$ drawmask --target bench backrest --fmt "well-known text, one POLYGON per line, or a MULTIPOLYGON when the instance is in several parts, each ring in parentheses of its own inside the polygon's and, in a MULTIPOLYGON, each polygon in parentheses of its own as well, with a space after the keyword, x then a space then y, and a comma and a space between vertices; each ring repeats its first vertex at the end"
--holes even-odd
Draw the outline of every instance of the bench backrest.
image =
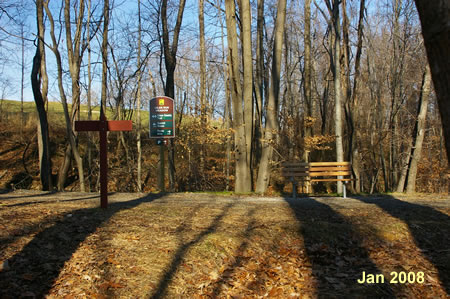
POLYGON ((311 177, 334 176, 351 176, 351 162, 308 162, 310 163, 302 162, 283 162, 282 165, 282 176, 287 177, 311 177))

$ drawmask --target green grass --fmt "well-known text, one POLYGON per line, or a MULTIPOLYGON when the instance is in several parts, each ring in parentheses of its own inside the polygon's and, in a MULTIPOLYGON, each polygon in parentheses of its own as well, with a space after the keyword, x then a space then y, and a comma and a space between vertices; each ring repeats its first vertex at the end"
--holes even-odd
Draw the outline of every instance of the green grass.
MULTIPOLYGON (((64 113, 62 103, 58 102, 49 102, 47 108, 50 121, 52 122, 56 121, 58 123, 64 124, 64 113)), ((0 102, 0 113, 5 114, 9 116, 13 116, 21 112, 21 102, 17 101, 2 99, 0 102)), ((36 111, 36 107, 34 102, 23 102, 23 110, 26 115, 33 115, 36 111)), ((145 128, 148 126, 149 120, 149 112, 141 109, 141 115, 142 127, 145 128)), ((80 118, 82 120, 88 120, 88 109, 87 105, 81 105, 80 118)), ((101 108, 97 106, 92 108, 92 118, 95 120, 99 118, 100 109, 101 108)), ((114 115, 114 111, 108 107, 106 113, 108 119, 112 119, 114 115)), ((69 112, 70 112, 72 104, 68 104, 69 112)), ((133 115, 133 122, 135 119, 135 115, 133 115)))

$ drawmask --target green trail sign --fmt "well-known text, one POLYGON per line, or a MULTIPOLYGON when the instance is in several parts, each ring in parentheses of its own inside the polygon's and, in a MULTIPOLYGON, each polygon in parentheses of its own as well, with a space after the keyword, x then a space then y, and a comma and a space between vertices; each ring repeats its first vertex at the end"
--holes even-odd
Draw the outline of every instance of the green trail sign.
POLYGON ((174 113, 175 109, 174 100, 168 97, 164 96, 159 96, 154 98, 150 102, 150 138, 159 138, 157 139, 174 138, 175 136, 175 120, 174 113))

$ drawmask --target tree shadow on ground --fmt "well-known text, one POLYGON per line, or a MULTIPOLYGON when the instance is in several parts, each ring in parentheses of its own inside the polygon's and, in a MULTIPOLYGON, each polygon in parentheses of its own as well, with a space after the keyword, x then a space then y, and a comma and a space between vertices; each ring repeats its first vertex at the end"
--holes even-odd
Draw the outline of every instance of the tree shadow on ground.
MULTIPOLYGON (((0 199, 1 200, 21 199, 25 198, 38 197, 43 197, 55 194, 58 191, 49 191, 39 194, 22 195, 8 196, 2 196, 0 199)), ((16 191, 13 189, 1 189, 0 192, 0 194, 4 194, 13 193, 16 191)))
POLYGON ((361 244, 363 238, 346 219, 327 205, 310 198, 301 198, 297 199, 285 198, 299 223, 299 233, 303 237, 305 250, 311 264, 312 274, 316 281, 315 290, 318 298, 372 298, 395 297, 393 292, 387 281, 379 284, 360 284, 356 281, 361 278, 363 272, 374 274, 382 273, 370 258, 367 251, 361 244))
MULTIPOLYGON (((5 204, 2 206, 7 207, 14 207, 31 205, 43 203, 47 204, 48 203, 64 202, 68 202, 81 201, 96 198, 100 197, 97 195, 93 195, 88 197, 83 197, 72 199, 51 200, 46 200, 30 201, 12 204, 5 204)), ((53 192, 53 193, 46 194, 48 195, 54 194, 57 192, 53 192)), ((3 198, 2 198, 0 199, 5 199, 3 198)))
MULTIPOLYGON (((193 246, 201 242, 210 234, 215 232, 218 228, 222 220, 227 214, 227 212, 236 204, 233 202, 229 203, 223 208, 221 213, 214 217, 209 226, 201 231, 196 237, 189 241, 184 242, 180 245, 176 251, 168 268, 163 275, 155 289, 147 298, 162 298, 166 296, 167 289, 182 261, 189 249, 193 246)), ((177 228, 177 232, 181 240, 181 235, 186 228, 181 225, 177 228)))
POLYGON ((256 209, 255 207, 246 214, 246 219, 250 219, 246 227, 242 233, 242 237, 243 241, 242 241, 233 255, 235 259, 230 263, 226 266, 224 270, 220 276, 216 281, 212 292, 212 297, 215 298, 219 297, 221 290, 222 286, 226 284, 227 280, 231 277, 233 272, 240 267, 245 263, 246 259, 243 255, 244 252, 247 248, 249 244, 252 232, 254 228, 255 222, 254 216, 256 209))
POLYGON ((367 204, 374 204, 392 216, 402 221, 407 225, 414 240, 417 246, 423 253, 428 260, 435 266, 438 271, 439 278, 447 293, 450 295, 450 217, 447 215, 431 207, 401 200, 392 196, 385 195, 385 196, 375 198, 371 197, 351 197, 367 204))
POLYGON ((27 294, 33 297, 42 298, 48 293, 63 267, 65 262, 69 260, 80 244, 99 227, 119 211, 133 208, 141 204, 151 202, 164 196, 164 193, 144 196, 134 200, 110 203, 108 209, 104 210, 97 208, 85 208, 66 212, 60 220, 56 220, 55 224, 37 234, 23 249, 8 260, 10 270, 0 272, 0 297, 5 298, 21 298, 28 291, 33 292, 27 294))

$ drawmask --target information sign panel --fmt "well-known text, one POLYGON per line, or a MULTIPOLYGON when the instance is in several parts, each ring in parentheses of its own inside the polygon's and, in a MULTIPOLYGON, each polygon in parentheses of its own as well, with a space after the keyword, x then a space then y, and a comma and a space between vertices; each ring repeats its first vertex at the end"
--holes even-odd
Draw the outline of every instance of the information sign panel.
POLYGON ((160 96, 153 98, 150 102, 150 119, 149 123, 150 127, 150 138, 175 138, 175 119, 174 114, 175 108, 174 101, 172 98, 164 96, 160 96))

